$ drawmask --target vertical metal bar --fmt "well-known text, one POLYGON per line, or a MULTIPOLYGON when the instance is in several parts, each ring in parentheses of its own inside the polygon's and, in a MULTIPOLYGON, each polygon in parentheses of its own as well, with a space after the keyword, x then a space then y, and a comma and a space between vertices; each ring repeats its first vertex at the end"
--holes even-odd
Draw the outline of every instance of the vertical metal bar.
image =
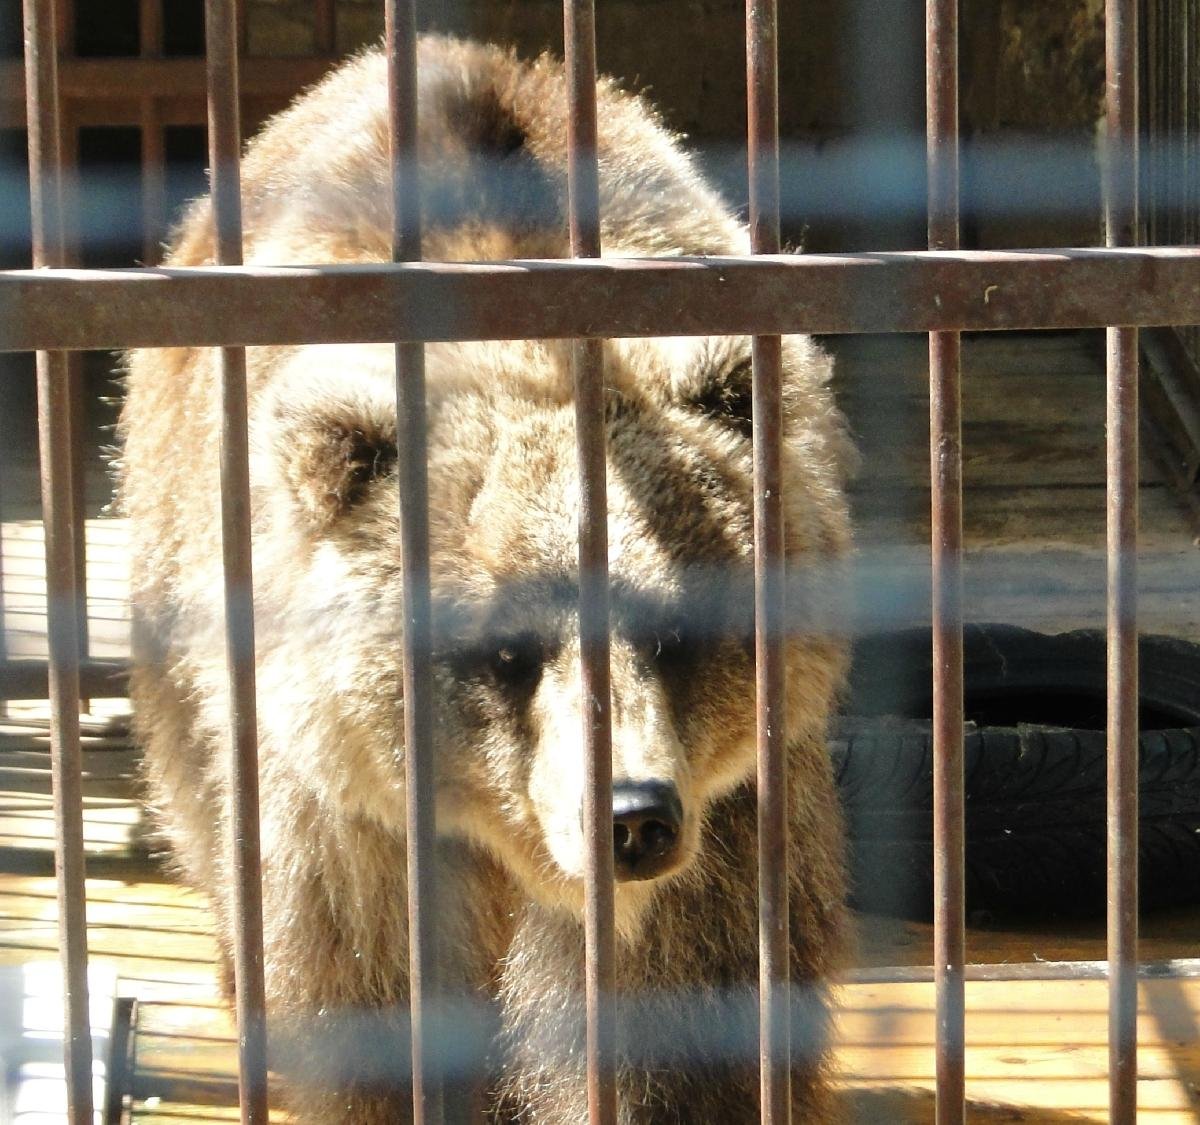
MULTIPOLYGON (((585 868, 585 969, 589 1118, 592 1125, 611 1125, 616 1122, 614 877, 612 790, 605 400, 603 343, 599 340, 578 340, 572 345, 580 496, 579 527, 579 606, 584 736, 587 781, 584 804, 585 868)), ((595 13, 593 0, 564 0, 564 37, 568 92, 568 183, 571 254, 592 259, 601 255, 597 137, 595 13)))
MULTIPOLYGON (((441 1060, 435 1050, 430 1012, 438 1000, 439 968, 436 923, 436 840, 432 708, 431 610, 424 347, 420 343, 401 342, 396 345, 397 434, 404 619, 403 644, 403 680, 406 777, 410 995, 414 1118, 415 1125, 437 1125, 444 1117, 444 1086, 441 1060)), ((422 253, 422 233, 417 116, 417 43, 414 0, 389 0, 385 7, 389 87, 390 140, 393 183, 393 261, 419 261, 422 253)))
POLYGON ((335 0, 316 0, 314 15, 314 44, 316 53, 320 55, 333 56, 336 51, 336 5, 335 0))
MULTIPOLYGON (((72 518, 71 381, 65 352, 38 352, 36 362, 43 517, 45 532, 52 773, 56 833, 55 848, 59 944, 64 977, 65 1009, 64 1060, 68 1100, 68 1119, 75 1125, 90 1125, 92 1118, 92 1056, 87 975, 86 891, 83 842, 81 755, 79 736, 79 639, 76 529, 72 518)), ((65 263, 64 228, 54 0, 24 0, 23 11, 28 121, 33 266, 58 267, 65 263)))
MULTIPOLYGON (((1110 1121, 1117 1125, 1135 1121, 1137 1096, 1137 1007, 1138 707, 1137 596, 1138 478, 1138 330, 1116 326, 1107 331, 1107 547, 1108 581, 1107 612, 1108 660, 1107 744, 1108 748, 1108 867, 1107 920, 1109 976, 1109 1085, 1110 1121)), ((1110 247, 1136 245, 1138 228, 1137 45, 1137 0, 1106 0, 1106 76, 1107 132, 1104 165, 1105 240, 1110 247)))
MULTIPOLYGON (((752 341, 756 697, 757 737, 760 1042, 760 1082, 761 1120, 769 1125, 782 1125, 791 1119, 791 1055, 789 1010, 790 942, 788 895, 788 808, 785 715, 785 570, 782 489, 782 350, 779 336, 762 336, 752 341)), ((781 247, 777 51, 777 13, 775 0, 746 0, 749 214, 752 253, 778 253, 781 247)))
POLYGON ((139 0, 139 52, 144 57, 155 57, 161 54, 163 38, 163 13, 162 8, 163 0, 139 0))
MULTIPOLYGON (((939 1125, 960 1125, 965 1119, 965 977, 965 807, 963 694, 961 349, 958 332, 930 333, 930 417, 934 779, 934 879, 937 1118, 939 1125)), ((958 33, 958 0, 926 0, 926 36, 928 239, 931 250, 959 248, 958 33)))
POLYGON ((164 131, 157 99, 147 98, 142 101, 140 128, 143 212, 142 261, 145 266, 157 265, 160 259, 162 238, 166 225, 166 164, 164 131))
MULTIPOLYGON (((88 632, 86 582, 85 411, 85 390, 82 353, 71 351, 66 359, 69 394, 69 416, 71 480, 71 517, 75 547, 75 582, 80 656, 86 660, 89 645, 88 632)), ((79 131, 71 116, 60 104, 58 130, 61 162, 60 167, 63 226, 63 265, 78 266, 82 264, 82 241, 80 227, 79 131)), ((56 17, 73 27, 74 5, 68 0, 59 0, 56 17)), ((60 51, 68 50, 69 37, 62 34, 60 25, 60 51)), ((91 704, 86 698, 80 698, 80 710, 86 712, 91 704)))
MULTIPOLYGON (((81 352, 69 352, 66 360, 69 391, 71 490, 71 517, 75 547, 76 598, 80 657, 86 658, 88 647, 88 631, 86 589, 86 528, 84 455, 84 384, 81 352)), ((63 235, 63 265, 76 266, 81 264, 79 149, 79 133, 68 103, 59 98, 58 142, 60 147, 60 165, 63 235)), ((74 0, 55 0, 55 37, 60 58, 75 54, 76 17, 74 0)), ((88 710, 91 702, 81 697, 80 711, 88 710)))
POLYGON ((54 8, 55 28, 55 39, 60 55, 65 57, 74 54, 75 38, 75 14, 73 0, 55 0, 54 8))
MULTIPOLYGON (((144 266, 152 266, 159 262, 161 241, 166 225, 165 140, 158 100, 149 96, 142 101, 140 128, 141 154, 141 175, 143 206, 143 239, 142 258, 144 266)), ((161 57, 163 41, 162 0, 139 0, 139 50, 142 58, 161 57)))
POLYGON ((114 1003, 105 1080, 105 1103, 102 1115, 102 1125, 122 1125, 122 1119, 125 1113, 125 1095, 132 1089, 134 1044, 136 1034, 137 1012, 137 999, 119 996, 114 1003))
MULTIPOLYGON (((244 348, 220 348, 220 464, 225 613, 232 764, 232 845, 235 874, 235 943, 234 958, 239 1049, 239 1093, 242 1121, 248 1125, 267 1122, 266 1028, 262 930, 262 906, 252 561, 251 557, 246 368, 244 348)), ((242 231, 240 189, 240 144, 236 0, 205 0, 210 175, 215 240, 214 254, 217 264, 237 265, 242 263, 242 231)))

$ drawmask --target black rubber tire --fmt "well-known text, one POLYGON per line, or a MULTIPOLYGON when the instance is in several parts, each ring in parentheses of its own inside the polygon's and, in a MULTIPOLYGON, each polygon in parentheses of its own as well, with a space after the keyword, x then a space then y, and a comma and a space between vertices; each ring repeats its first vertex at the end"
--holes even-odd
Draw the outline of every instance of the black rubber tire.
MULTIPOLYGON (((1008 626, 972 626, 967 630, 965 671, 968 727, 966 746, 967 828, 967 911, 976 916, 1102 917, 1105 901, 1105 832, 1104 637, 1092 631, 1048 636, 1008 626)), ((862 910, 911 918, 928 919, 932 902, 932 768, 929 723, 930 633, 926 630, 866 638, 859 646, 847 716, 834 743, 834 759, 849 832, 853 901, 862 910)), ((1139 867, 1142 910, 1200 903, 1200 647, 1171 637, 1142 638, 1139 867)))

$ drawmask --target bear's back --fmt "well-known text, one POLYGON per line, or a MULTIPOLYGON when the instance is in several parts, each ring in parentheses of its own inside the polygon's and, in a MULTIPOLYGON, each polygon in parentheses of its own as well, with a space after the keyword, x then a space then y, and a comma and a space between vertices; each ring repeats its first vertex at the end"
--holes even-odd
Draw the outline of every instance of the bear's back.
MULTIPOLYGON (((418 126, 426 258, 469 261, 567 256, 567 90, 561 63, 546 55, 529 62, 499 47, 424 35, 418 46, 418 126)), ((266 125, 248 147, 242 167, 246 262, 274 265, 388 261, 391 255, 391 194, 386 57, 377 48, 344 65, 266 125)), ((647 102, 603 78, 598 85, 598 141, 603 251, 611 255, 726 254, 745 251, 745 233, 647 102)), ((208 200, 198 200, 182 223, 170 261, 177 265, 211 262, 211 223, 208 200)))

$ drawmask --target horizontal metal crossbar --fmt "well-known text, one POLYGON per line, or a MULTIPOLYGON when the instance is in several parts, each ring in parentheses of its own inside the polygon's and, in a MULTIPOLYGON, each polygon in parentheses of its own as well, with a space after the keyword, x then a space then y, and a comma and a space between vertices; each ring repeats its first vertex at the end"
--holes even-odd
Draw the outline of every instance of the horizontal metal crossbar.
MULTIPOLYGON (((976 982, 1095 980, 1106 980, 1111 977, 1108 961, 1092 960, 1069 961, 1044 961, 1017 963, 970 963, 963 967, 964 980, 976 982)), ((897 966, 862 969, 845 974, 841 979, 844 984, 933 983, 934 967, 927 966, 897 966)), ((1193 979, 1200 977, 1200 959, 1183 958, 1140 963, 1135 967, 1138 980, 1170 980, 1193 979)))
POLYGON ((461 264, 429 262, 373 265, 201 267, 87 271, 63 269, 0 271, 0 350, 253 345, 408 340, 420 341, 723 334, 927 332, 1186 324, 1200 316, 1200 247, 912 252, 671 259, 535 260, 461 264))
MULTIPOLYGON (((138 123, 141 100, 148 98, 168 100, 194 98, 202 111, 206 88, 204 58, 86 58, 64 57, 58 64, 58 96, 96 123, 113 123, 113 119, 138 123), (127 114, 119 111, 122 104, 131 107, 127 114)), ((287 99, 303 88, 318 81, 331 67, 328 58, 254 58, 239 89, 245 98, 287 99)), ((21 128, 26 122, 24 67, 17 61, 0 59, 0 127, 21 128)), ((203 112, 189 116, 202 122, 203 112)))

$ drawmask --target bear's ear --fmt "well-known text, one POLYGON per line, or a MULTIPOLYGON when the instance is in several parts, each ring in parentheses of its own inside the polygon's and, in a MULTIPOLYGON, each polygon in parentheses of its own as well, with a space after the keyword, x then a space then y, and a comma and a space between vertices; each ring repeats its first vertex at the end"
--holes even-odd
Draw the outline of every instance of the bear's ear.
POLYGON ((747 436, 752 433, 752 365, 748 356, 727 365, 708 369, 695 390, 686 397, 688 405, 715 420, 726 424, 747 436))
POLYGON ((397 457, 395 432, 367 419, 317 415, 294 415, 279 427, 277 448, 284 475, 299 508, 318 533, 329 530, 338 519, 361 501, 375 482, 393 474, 397 457))

